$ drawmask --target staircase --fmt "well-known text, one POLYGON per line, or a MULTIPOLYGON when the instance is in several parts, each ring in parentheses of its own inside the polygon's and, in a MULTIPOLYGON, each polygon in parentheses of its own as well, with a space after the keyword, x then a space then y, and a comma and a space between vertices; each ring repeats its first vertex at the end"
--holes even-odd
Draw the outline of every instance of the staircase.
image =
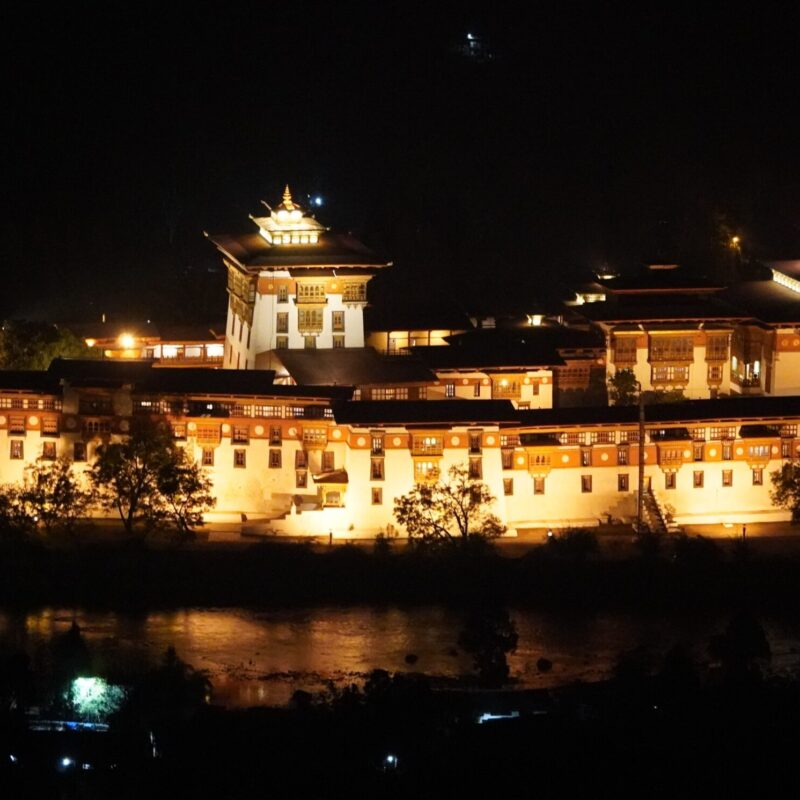
POLYGON ((680 528, 677 524, 670 520, 662 504, 652 490, 648 489, 644 494, 643 503, 643 514, 644 520, 647 526, 652 533, 661 534, 675 534, 680 533, 680 528))

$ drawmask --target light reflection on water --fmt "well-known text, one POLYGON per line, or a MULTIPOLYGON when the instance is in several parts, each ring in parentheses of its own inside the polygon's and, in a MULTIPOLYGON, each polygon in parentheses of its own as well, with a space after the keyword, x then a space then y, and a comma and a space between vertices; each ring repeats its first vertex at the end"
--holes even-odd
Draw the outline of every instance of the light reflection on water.
MULTIPOLYGON (((330 607, 261 611, 241 609, 190 609, 141 615, 49 609, 32 613, 0 612, 0 639, 26 649, 34 658, 45 649, 50 638, 77 620, 101 668, 131 672, 157 660, 170 645, 194 667, 207 671, 214 685, 214 702, 232 706, 285 704, 295 689, 322 690, 327 680, 341 686, 362 679, 371 669, 382 668, 391 672, 412 670, 454 678, 470 671, 470 657, 453 652, 463 618, 457 611, 436 606, 414 608, 330 607), (404 660, 411 652, 419 658, 412 668, 404 660)), ((706 659, 708 639, 723 629, 728 619, 721 616, 602 613, 569 615, 527 610, 511 610, 519 635, 518 649, 509 659, 513 678, 524 688, 543 688, 580 680, 597 680, 609 676, 620 653, 642 646, 657 658, 679 641, 691 649, 700 660, 706 659), (551 672, 541 674, 535 662, 542 656, 554 662, 551 672)), ((763 623, 773 650, 772 672, 785 673, 797 668, 800 648, 800 623, 763 619, 763 623)))

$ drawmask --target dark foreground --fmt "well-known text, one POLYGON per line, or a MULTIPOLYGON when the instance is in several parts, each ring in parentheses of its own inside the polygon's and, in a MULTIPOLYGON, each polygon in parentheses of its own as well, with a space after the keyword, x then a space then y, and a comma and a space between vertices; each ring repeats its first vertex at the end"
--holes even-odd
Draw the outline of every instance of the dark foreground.
POLYGON ((130 611, 193 607, 260 607, 322 604, 429 603, 460 606, 466 601, 486 597, 515 606, 533 605, 543 608, 631 608, 676 609, 718 608, 727 611, 743 606, 783 614, 800 611, 800 551, 796 548, 776 553, 765 540, 729 543, 723 548, 712 540, 688 537, 628 546, 624 556, 610 555, 585 540, 557 547, 540 546, 516 557, 503 556, 490 545, 432 551, 405 548, 396 552, 381 542, 373 549, 345 545, 322 549, 304 545, 277 542, 231 547, 202 544, 185 547, 114 541, 108 543, 54 542, 0 542, 0 606, 23 608, 51 606, 130 611))
MULTIPOLYGON (((632 673, 600 686, 573 688, 527 702, 494 696, 444 696, 430 691, 422 681, 379 679, 370 696, 341 696, 336 702, 284 710, 219 711, 210 708, 162 726, 160 756, 155 759, 125 757, 124 733, 118 743, 122 755, 115 768, 61 773, 37 764, 0 766, 5 797, 139 798, 144 797, 241 798, 264 797, 325 798, 402 798, 600 796, 639 794, 649 797, 739 792, 750 786, 759 794, 780 787, 781 796, 792 796, 800 787, 795 762, 799 741, 800 687, 792 683, 766 685, 751 676, 724 677, 704 687, 678 668, 668 675, 646 679, 632 673), (476 724, 480 704, 522 708, 519 718, 476 724)), ((4 750, 12 745, 4 730, 4 750)))

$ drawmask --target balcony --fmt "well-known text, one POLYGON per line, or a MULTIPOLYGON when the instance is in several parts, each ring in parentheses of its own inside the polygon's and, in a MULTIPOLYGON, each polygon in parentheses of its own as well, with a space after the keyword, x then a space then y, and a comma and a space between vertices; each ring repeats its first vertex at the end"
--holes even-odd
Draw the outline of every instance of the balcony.
POLYGON ((436 437, 413 437, 411 444, 411 452, 412 456, 442 456, 443 452, 443 439, 436 437))

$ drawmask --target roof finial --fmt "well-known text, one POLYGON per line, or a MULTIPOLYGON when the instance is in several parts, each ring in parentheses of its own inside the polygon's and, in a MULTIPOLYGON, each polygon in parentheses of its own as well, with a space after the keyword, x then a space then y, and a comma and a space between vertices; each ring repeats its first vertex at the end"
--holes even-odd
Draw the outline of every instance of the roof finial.
POLYGON ((283 205, 287 210, 291 210, 294 208, 294 204, 292 198, 290 189, 288 183, 287 183, 284 190, 283 197, 283 205))

